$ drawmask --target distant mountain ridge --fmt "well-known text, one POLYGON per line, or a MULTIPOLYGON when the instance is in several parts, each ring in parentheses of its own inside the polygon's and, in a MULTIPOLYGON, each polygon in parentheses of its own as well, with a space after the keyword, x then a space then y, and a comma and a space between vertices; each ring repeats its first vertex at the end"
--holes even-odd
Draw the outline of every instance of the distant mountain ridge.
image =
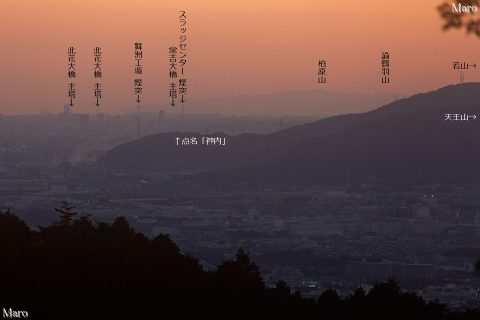
POLYGON ((418 182, 467 181, 480 179, 477 167, 480 162, 480 83, 466 83, 444 87, 438 90, 399 100, 372 111, 360 114, 350 114, 323 119, 306 125, 290 128, 267 135, 243 135, 236 137, 226 137, 229 142, 228 148, 211 150, 206 148, 197 149, 178 147, 171 142, 175 135, 186 135, 173 133, 150 136, 115 148, 102 157, 101 162, 112 168, 127 170, 138 168, 150 170, 218 171, 200 175, 211 181, 275 181, 282 180, 294 183, 335 183, 362 180, 372 177, 389 181, 418 182), (444 121, 444 113, 476 114, 479 118, 466 122, 456 122, 444 121))
MULTIPOLYGON (((397 95, 393 93, 367 94, 349 93, 336 92, 320 89, 316 90, 283 92, 269 94, 249 95, 243 95, 224 97, 218 97, 202 99, 188 99, 184 105, 185 110, 190 113, 209 113, 211 114, 220 113, 226 116, 273 116, 278 117, 301 116, 327 117, 341 114, 367 112, 394 100, 397 95)), ((142 111, 157 111, 162 107, 170 112, 180 112, 179 103, 174 109, 168 104, 159 106, 142 107, 142 111)), ((128 111, 132 112, 136 112, 136 107, 128 111)))

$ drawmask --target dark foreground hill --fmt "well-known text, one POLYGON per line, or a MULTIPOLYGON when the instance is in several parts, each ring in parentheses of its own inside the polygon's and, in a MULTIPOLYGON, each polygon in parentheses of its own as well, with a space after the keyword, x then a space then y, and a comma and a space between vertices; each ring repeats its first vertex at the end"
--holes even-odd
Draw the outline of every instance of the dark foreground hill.
POLYGON ((314 319, 436 319, 479 319, 479 311, 449 312, 445 306, 437 302, 428 303, 414 294, 401 291, 395 281, 376 284, 368 293, 359 288, 347 298, 340 299, 334 290, 328 290, 316 299, 306 299, 290 291, 282 281, 274 288, 266 288, 257 267, 241 249, 234 260, 225 261, 212 272, 204 272, 196 259, 181 253, 176 245, 166 236, 162 235, 150 239, 132 229, 123 217, 112 223, 95 223, 84 217, 76 219, 67 205, 60 209, 61 220, 38 231, 31 231, 24 223, 11 213, 0 213, 0 252, 2 259, 0 266, 0 302, 3 314, 22 314, 22 319, 27 311, 29 319, 314 319))
POLYGON ((108 168, 126 170, 140 169, 145 170, 198 171, 222 171, 216 174, 203 174, 206 180, 232 183, 250 181, 284 181, 298 183, 335 183, 373 178, 391 181, 424 183, 458 181, 480 181, 480 173, 477 169, 480 157, 480 83, 469 83, 445 87, 436 91, 417 95, 390 104, 368 113, 339 116, 325 119, 309 124, 284 130, 268 135, 243 135, 236 137, 227 137, 228 145, 222 148, 186 147, 174 145, 175 136, 186 136, 195 134, 163 134, 151 136, 116 147, 101 158, 100 162, 108 168), (474 116, 468 121, 445 121, 445 114, 464 114, 474 116))

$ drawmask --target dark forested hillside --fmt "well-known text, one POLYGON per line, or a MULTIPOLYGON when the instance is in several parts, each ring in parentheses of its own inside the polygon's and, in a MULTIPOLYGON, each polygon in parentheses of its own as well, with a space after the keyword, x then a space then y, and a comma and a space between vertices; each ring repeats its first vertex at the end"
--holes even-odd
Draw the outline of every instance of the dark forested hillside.
POLYGON ((112 223, 95 222, 86 217, 77 217, 72 207, 65 204, 58 211, 61 217, 56 223, 33 231, 13 213, 0 213, 0 252, 2 259, 0 266, 1 308, 27 311, 30 319, 309 319, 477 319, 480 315, 477 311, 450 313, 442 303, 428 303, 412 293, 402 292, 396 282, 378 283, 368 293, 359 288, 347 298, 340 298, 335 291, 329 290, 316 299, 306 299, 293 292, 282 282, 278 282, 276 288, 266 288, 257 266, 243 250, 239 250, 235 259, 223 262, 212 272, 203 271, 196 259, 180 252, 179 248, 165 234, 150 239, 132 229, 124 218, 118 218, 112 223))

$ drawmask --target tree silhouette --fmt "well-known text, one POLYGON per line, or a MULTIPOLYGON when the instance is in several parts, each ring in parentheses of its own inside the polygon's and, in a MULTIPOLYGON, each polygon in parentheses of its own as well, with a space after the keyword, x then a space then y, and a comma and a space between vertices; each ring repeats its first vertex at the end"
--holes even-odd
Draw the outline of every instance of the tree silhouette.
POLYGON ((258 265, 252 262, 248 253, 240 248, 234 259, 225 261, 213 272, 204 272, 196 259, 182 253, 172 240, 164 234, 151 239, 133 229, 125 218, 119 217, 113 223, 93 222, 87 217, 76 217, 70 204, 64 203, 61 209, 61 221, 34 231, 30 230, 26 224, 10 212, 0 213, 0 252, 2 259, 0 266, 0 300, 2 304, 29 311, 29 319, 250 319, 369 319, 428 319, 443 320, 480 319, 480 312, 474 310, 454 313, 448 312, 445 306, 437 302, 426 302, 415 294, 401 291, 397 281, 392 279, 385 283, 378 283, 367 293, 361 288, 345 298, 341 298, 334 290, 327 290, 317 299, 306 299, 298 292, 292 293, 284 281, 279 281, 274 288, 265 288, 258 265))
POLYGON ((71 225, 75 216, 78 214, 75 210, 76 208, 75 206, 71 205, 66 201, 63 201, 61 207, 59 208, 54 208, 54 210, 58 213, 59 213, 60 218, 59 225, 71 225))
POLYGON ((437 7, 441 17, 445 21, 442 27, 444 31, 451 29, 465 29, 468 34, 473 34, 480 38, 480 16, 479 12, 475 13, 459 12, 453 12, 453 5, 458 6, 459 4, 465 6, 479 6, 480 2, 479 0, 457 0, 449 2, 445 2, 437 7))
POLYGON ((263 281, 257 265, 250 260, 249 254, 240 248, 236 254, 236 259, 223 262, 217 269, 214 274, 214 280, 217 286, 223 290, 241 292, 245 291, 254 292, 258 292, 264 289, 265 285, 263 281))
POLYGON ((33 238, 32 233, 26 223, 21 220, 9 210, 5 212, 0 211, 0 252, 2 253, 0 256, 5 257, 9 254, 21 253, 21 251, 25 250, 33 245, 33 238))

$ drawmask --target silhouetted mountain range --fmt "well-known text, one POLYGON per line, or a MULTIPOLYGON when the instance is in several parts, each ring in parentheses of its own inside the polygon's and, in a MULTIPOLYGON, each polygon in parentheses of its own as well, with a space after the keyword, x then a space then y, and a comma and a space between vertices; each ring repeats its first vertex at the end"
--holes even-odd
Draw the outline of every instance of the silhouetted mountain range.
MULTIPOLYGON (((174 141, 175 137, 199 136, 199 134, 171 133, 151 136, 119 146, 104 155, 101 160, 107 167, 125 170, 136 168, 144 170, 217 171, 197 175, 195 179, 206 179, 211 182, 278 181, 321 184, 363 180, 370 178, 403 183, 460 182, 480 180, 477 168, 480 158, 480 91, 480 83, 468 83, 444 87, 438 90, 397 101, 367 113, 336 116, 305 125, 291 128, 268 135, 243 135, 235 137, 227 137, 227 147, 177 146, 174 141), (477 119, 472 118, 468 121, 445 121, 445 114, 459 114, 476 115, 477 119)), ((225 136, 219 133, 210 136, 225 136)))

